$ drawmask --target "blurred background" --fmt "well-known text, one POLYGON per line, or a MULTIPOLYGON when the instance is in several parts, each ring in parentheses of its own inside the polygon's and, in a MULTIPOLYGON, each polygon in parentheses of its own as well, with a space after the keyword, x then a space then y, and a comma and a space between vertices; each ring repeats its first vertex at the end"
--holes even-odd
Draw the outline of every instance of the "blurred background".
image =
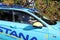
POLYGON ((60 21, 60 0, 0 0, 0 4, 1 3, 9 5, 15 5, 13 4, 18 5, 24 6, 28 8, 32 7, 32 8, 36 8, 40 13, 41 14, 46 17, 52 20, 58 19, 56 20, 60 21), (30 6, 30 4, 31 4, 31 5, 30 6), (33 3, 33 6, 32 5, 33 3))

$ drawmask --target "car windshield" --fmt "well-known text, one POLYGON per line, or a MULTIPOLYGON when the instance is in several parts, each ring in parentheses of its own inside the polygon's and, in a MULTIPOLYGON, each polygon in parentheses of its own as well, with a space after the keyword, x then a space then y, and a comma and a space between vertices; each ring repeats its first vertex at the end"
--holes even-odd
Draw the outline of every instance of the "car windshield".
POLYGON ((54 25, 57 24, 56 20, 50 20, 46 18, 45 18, 41 15, 38 13, 34 12, 35 16, 36 15, 44 21, 50 25, 54 25))

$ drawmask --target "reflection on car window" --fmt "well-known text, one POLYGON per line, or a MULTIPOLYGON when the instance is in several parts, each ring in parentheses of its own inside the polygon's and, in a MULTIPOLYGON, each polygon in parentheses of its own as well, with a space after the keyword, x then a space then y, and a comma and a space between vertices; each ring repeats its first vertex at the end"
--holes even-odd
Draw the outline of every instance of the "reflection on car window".
POLYGON ((12 21, 12 11, 2 10, 0 10, 0 20, 12 21))

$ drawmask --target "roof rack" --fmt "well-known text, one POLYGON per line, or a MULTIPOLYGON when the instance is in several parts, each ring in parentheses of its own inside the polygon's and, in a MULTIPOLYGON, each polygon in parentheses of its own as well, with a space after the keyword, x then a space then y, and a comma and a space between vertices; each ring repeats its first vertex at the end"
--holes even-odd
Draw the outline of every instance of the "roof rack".
MULTIPOLYGON (((25 8, 25 7, 18 5, 8 5, 0 3, 0 8, 19 8, 17 9, 21 8, 25 8)), ((26 8, 30 10, 27 11, 34 12, 38 12, 38 10, 34 8, 26 8)))
POLYGON ((0 7, 5 8, 25 8, 23 6, 17 5, 8 5, 0 3, 0 7))

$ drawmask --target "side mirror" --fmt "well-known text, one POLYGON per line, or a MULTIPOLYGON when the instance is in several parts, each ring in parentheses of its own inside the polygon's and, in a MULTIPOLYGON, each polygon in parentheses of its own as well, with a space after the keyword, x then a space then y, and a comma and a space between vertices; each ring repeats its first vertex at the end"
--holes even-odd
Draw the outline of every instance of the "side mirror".
POLYGON ((34 21, 33 26, 39 28, 43 27, 43 24, 39 22, 35 22, 34 21))

